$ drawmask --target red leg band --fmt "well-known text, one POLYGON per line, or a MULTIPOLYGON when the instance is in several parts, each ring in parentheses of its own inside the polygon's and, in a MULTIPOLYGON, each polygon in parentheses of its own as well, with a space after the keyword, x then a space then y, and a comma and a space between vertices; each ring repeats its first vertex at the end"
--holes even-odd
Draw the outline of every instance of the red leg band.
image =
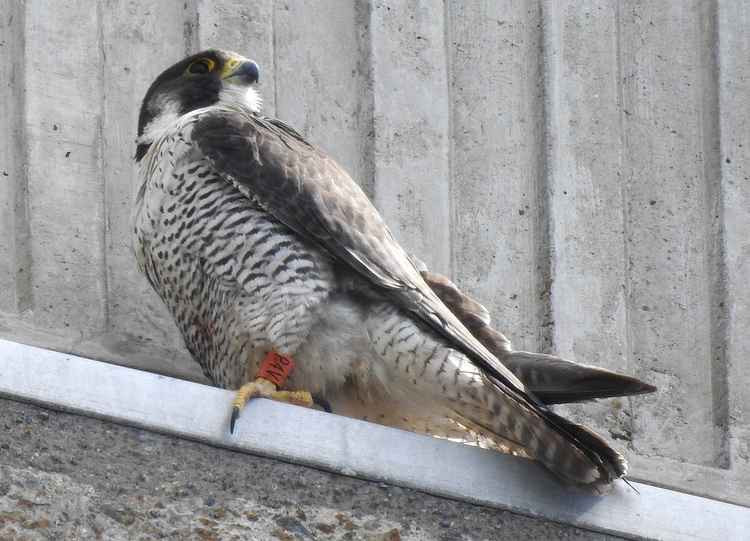
POLYGON ((272 382, 278 388, 282 386, 293 370, 295 365, 292 359, 279 355, 274 352, 269 352, 261 364, 257 376, 272 382))

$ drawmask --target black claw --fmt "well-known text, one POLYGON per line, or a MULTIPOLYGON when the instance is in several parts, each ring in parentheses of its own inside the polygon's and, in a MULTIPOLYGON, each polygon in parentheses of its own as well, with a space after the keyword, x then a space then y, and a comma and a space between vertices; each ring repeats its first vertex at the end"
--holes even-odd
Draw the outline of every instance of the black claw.
POLYGON ((240 415, 240 408, 236 407, 233 407, 230 422, 230 433, 233 435, 236 422, 240 415))
POLYGON ((622 479, 636 494, 640 495, 640 492, 624 477, 622 477, 622 479))
POLYGON ((313 400, 315 404, 320 407, 325 411, 332 414, 332 409, 328 400, 319 395, 313 395, 313 400))

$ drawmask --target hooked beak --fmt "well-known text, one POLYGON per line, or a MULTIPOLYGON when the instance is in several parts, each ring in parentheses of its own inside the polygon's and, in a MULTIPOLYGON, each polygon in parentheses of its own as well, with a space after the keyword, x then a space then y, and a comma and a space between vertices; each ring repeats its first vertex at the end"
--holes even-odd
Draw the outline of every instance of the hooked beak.
POLYGON ((259 78, 259 68, 256 63, 243 57, 237 56, 232 56, 225 64, 220 75, 222 80, 229 82, 250 85, 258 82, 259 78))

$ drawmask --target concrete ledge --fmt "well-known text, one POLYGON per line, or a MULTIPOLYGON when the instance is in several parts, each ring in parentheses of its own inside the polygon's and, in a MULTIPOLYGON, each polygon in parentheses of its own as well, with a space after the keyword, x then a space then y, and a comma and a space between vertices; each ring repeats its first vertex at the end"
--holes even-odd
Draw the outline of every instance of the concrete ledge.
POLYGON ((750 534, 750 510, 744 507, 636 483, 640 496, 620 482, 610 494, 600 497, 583 494, 562 487, 545 472, 528 461, 324 413, 261 400, 251 402, 240 420, 235 436, 228 434, 230 392, 189 382, 0 340, 0 395, 161 432, 243 452, 267 456, 361 478, 382 481, 435 494, 623 536, 665 539, 747 539, 750 534))

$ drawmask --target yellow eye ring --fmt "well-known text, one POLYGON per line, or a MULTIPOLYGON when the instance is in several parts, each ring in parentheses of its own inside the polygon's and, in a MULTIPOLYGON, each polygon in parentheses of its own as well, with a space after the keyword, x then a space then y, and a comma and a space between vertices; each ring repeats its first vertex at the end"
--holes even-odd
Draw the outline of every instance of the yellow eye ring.
POLYGON ((186 71, 192 75, 201 75, 206 74, 214 70, 215 65, 214 61, 208 58, 201 58, 192 62, 188 67, 186 71))

